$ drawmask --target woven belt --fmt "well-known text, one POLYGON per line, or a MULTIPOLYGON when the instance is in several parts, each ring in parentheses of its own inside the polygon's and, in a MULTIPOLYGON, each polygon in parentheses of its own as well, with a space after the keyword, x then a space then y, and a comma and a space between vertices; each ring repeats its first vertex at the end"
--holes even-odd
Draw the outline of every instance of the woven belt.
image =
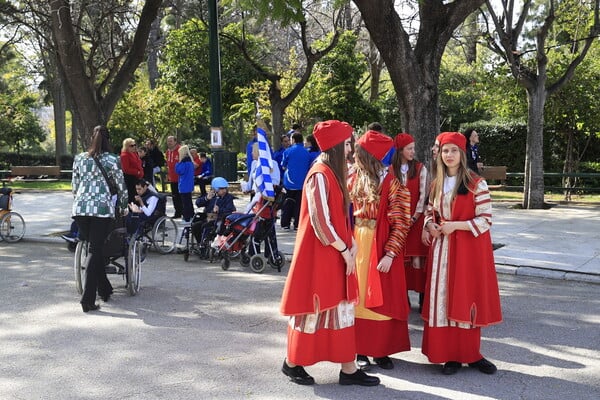
POLYGON ((355 218, 355 226, 362 227, 367 227, 373 229, 375 228, 376 224, 376 220, 374 219, 368 219, 358 218, 359 217, 355 218))

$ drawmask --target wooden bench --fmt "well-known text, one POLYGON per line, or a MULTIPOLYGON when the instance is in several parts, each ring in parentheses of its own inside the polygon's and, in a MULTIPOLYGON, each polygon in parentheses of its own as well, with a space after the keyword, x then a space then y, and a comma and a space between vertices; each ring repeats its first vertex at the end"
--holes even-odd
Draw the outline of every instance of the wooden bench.
POLYGON ((505 186, 507 177, 507 166, 484 166, 480 169, 480 173, 483 178, 485 178, 488 183, 489 184, 491 180, 498 181, 500 182, 500 185, 489 185, 491 187, 495 186, 500 187, 505 186))
POLYGON ((9 177, 2 179, 3 183, 16 180, 33 182, 38 181, 58 181, 61 174, 60 166, 11 166, 9 173, 9 177))

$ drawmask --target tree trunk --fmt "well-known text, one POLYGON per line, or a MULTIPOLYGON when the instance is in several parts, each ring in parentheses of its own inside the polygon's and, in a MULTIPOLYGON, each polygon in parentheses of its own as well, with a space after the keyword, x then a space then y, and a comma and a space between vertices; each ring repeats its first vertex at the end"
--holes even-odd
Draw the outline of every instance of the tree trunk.
POLYGON ((51 96, 53 100, 53 110, 55 134, 55 149, 56 165, 60 165, 61 157, 67 154, 66 131, 66 102, 65 95, 63 91, 62 82, 57 76, 53 80, 51 89, 52 93, 51 96))
POLYGON ((459 0, 446 4, 430 1, 419 2, 420 27, 416 40, 405 31, 393 0, 353 0, 357 6, 373 41, 376 45, 388 69, 398 100, 402 116, 402 129, 414 136, 417 146, 417 158, 423 160, 427 159, 430 147, 435 137, 439 132, 440 123, 438 97, 438 86, 441 58, 448 41, 457 27, 463 22, 465 18, 483 4, 485 0, 459 0))
MULTIPOLYGON (((574 144, 575 140, 576 130, 569 127, 566 130, 566 141, 565 158, 563 166, 563 173, 572 173, 576 170, 576 166, 574 150, 575 146, 574 144)), ((572 192, 571 188, 577 186, 577 178, 573 177, 562 177, 562 185, 565 189, 563 195, 564 193, 564 201, 571 201, 572 197, 572 192)))
POLYGON ((543 136, 544 118, 543 114, 547 93, 545 87, 545 80, 539 78, 538 85, 527 90, 528 100, 528 131, 526 145, 524 196, 523 207, 527 209, 542 209, 544 205, 543 150, 543 136))
POLYGON ((158 66, 158 53, 162 43, 160 24, 162 19, 162 11, 152 23, 151 29, 148 41, 148 59, 147 61, 149 77, 149 84, 151 89, 155 89, 160 76, 158 66))

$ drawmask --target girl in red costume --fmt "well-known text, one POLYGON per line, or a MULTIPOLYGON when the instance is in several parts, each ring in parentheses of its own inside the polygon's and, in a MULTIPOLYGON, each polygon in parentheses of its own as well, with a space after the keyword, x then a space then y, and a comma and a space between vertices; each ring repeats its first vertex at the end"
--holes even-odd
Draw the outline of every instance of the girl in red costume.
POLYGON ((355 154, 355 163, 356 173, 351 177, 350 190, 355 219, 354 235, 358 246, 356 264, 359 287, 360 300, 356 310, 356 323, 358 363, 361 368, 366 369, 371 364, 367 356, 374 356, 374 362, 383 369, 391 369, 395 366, 389 356, 398 352, 410 350, 407 320, 409 309, 407 299, 404 266, 404 248, 410 225, 410 192, 382 163, 392 150, 393 142, 390 137, 374 131, 367 131, 357 142, 355 154))
POLYGON ((419 292, 419 312, 421 311, 426 280, 425 259, 429 249, 421 240, 423 228, 424 214, 428 192, 428 175, 427 168, 420 162, 415 159, 415 144, 414 139, 409 133, 399 133, 394 140, 394 146, 396 151, 392 159, 392 165, 395 176, 410 190, 410 201, 411 225, 406 242, 405 251, 405 272, 407 289, 419 292))
POLYGON ((487 374, 494 374, 496 366, 484 358, 480 352, 481 328, 502 322, 502 315, 490 231, 492 210, 490 196, 486 181, 466 168, 466 139, 461 133, 446 132, 438 136, 440 151, 437 162, 437 173, 433 183, 425 219, 425 228, 433 239, 428 271, 428 278, 422 314, 425 321, 422 347, 422 351, 432 363, 444 363, 442 372, 447 375, 455 374, 465 363, 487 374))
POLYGON ((349 210, 350 201, 346 187, 346 157, 350 150, 351 126, 344 122, 332 120, 319 123, 315 126, 313 133, 322 152, 311 168, 304 183, 298 230, 295 243, 294 254, 282 296, 281 311, 283 315, 289 316, 287 357, 282 366, 282 372, 296 384, 311 385, 315 380, 302 368, 320 361, 340 362, 339 384, 373 386, 379 384, 379 379, 368 375, 356 368, 355 359, 356 354, 354 318, 354 308, 358 295, 355 271, 355 260, 356 248, 350 227, 349 210))

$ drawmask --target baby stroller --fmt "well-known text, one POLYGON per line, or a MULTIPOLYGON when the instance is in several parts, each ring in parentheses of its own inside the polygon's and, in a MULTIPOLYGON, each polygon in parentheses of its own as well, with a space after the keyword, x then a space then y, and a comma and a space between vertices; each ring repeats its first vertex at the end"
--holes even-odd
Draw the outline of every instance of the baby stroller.
POLYGON ((221 266, 224 271, 230 267, 230 260, 240 254, 240 261, 242 266, 249 266, 253 272, 262 273, 268 263, 279 272, 285 263, 285 256, 277 248, 277 244, 270 234, 274 227, 277 208, 276 204, 282 196, 277 195, 275 201, 264 201, 256 213, 245 214, 241 213, 234 213, 225 218, 224 234, 225 238, 218 248, 218 255, 222 258, 221 266), (267 257, 260 254, 260 248, 255 248, 263 239, 266 243, 265 253, 267 257))
POLYGON ((277 190, 275 200, 270 202, 265 202, 263 198, 259 203, 257 213, 258 219, 256 227, 249 240, 246 247, 241 253, 240 258, 240 262, 242 266, 246 267, 250 266, 254 272, 262 272, 267 264, 280 272, 285 263, 285 256, 278 248, 275 228, 277 216, 277 211, 283 200, 284 196, 281 192, 277 190), (261 242, 265 241, 264 256, 261 253, 261 242))

